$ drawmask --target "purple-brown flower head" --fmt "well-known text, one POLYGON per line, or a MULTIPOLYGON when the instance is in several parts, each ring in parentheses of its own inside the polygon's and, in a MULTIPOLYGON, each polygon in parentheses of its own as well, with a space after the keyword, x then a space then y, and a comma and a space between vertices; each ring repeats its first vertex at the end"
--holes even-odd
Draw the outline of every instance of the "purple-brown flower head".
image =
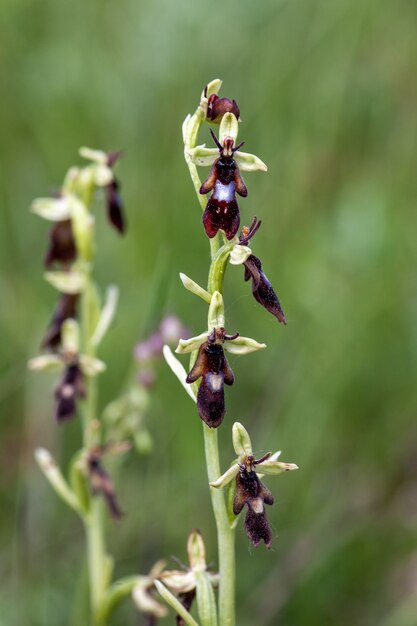
POLYGON ((234 381, 234 375, 224 354, 223 345, 224 341, 236 339, 237 335, 229 336, 225 334, 224 328, 217 328, 208 336, 206 341, 200 345, 199 351, 194 365, 186 378, 186 382, 190 384, 202 377, 197 396, 197 404, 199 416, 210 428, 216 428, 222 423, 225 413, 224 384, 232 385, 234 381))
MULTIPOLYGON (((245 268, 244 277, 245 282, 252 278, 252 292, 255 299, 268 311, 277 318, 279 322, 286 325, 287 321, 279 300, 269 280, 263 271, 261 262, 259 258, 251 254, 244 263, 245 268)), ((244 227, 240 236, 240 245, 246 245, 259 228, 261 223, 255 218, 250 228, 244 227)))
POLYGON ((265 511, 265 504, 272 505, 274 500, 272 494, 263 484, 260 480, 255 470, 256 466, 269 458, 270 452, 259 460, 255 460, 253 456, 248 456, 245 463, 239 465, 240 471, 236 478, 236 491, 233 506, 233 513, 238 516, 246 504, 247 510, 245 521, 245 529, 248 537, 256 548, 262 540, 269 549, 272 543, 272 535, 265 511))
POLYGON ((219 124, 222 118, 225 114, 229 112, 233 114, 238 120, 240 116, 240 111, 238 106, 235 100, 231 100, 225 97, 221 98, 216 94, 211 94, 208 99, 207 110, 207 120, 212 123, 219 124))
POLYGON ((58 423, 71 419, 76 415, 76 399, 85 398, 86 392, 84 381, 84 377, 77 358, 73 358, 65 367, 63 375, 55 390, 55 418, 58 423))
POLYGON ((51 267, 56 262, 66 266, 70 265, 75 259, 77 255, 76 246, 70 219, 59 221, 51 228, 49 235, 49 246, 45 256, 44 263, 47 268, 51 267))
POLYGON ((215 481, 210 483, 210 487, 223 488, 228 485, 232 486, 235 480, 235 492, 232 509, 234 515, 238 516, 245 505, 247 509, 245 521, 245 529, 248 536, 254 546, 258 546, 262 540, 269 549, 272 542, 272 535, 265 511, 265 504, 272 505, 274 500, 272 494, 262 483, 257 473, 257 467, 262 474, 276 475, 298 469, 297 464, 278 461, 280 452, 266 454, 256 460, 253 455, 251 440, 245 428, 238 421, 233 424, 233 445, 238 458, 225 473, 215 481))
POLYGON ((219 150, 220 156, 212 165, 209 175, 200 188, 200 194, 206 194, 211 191, 213 192, 208 201, 202 219, 207 236, 211 238, 215 236, 219 229, 223 230, 229 240, 233 238, 237 232, 240 224, 239 208, 236 199, 236 193, 243 197, 247 196, 247 189, 233 155, 243 144, 234 147, 234 139, 226 136, 222 145, 211 130, 212 136, 219 150))
POLYGON ((101 459, 104 453, 109 448, 106 446, 102 446, 93 449, 89 451, 87 459, 88 469, 91 487, 93 494, 103 496, 110 514, 115 519, 120 519, 122 516, 122 512, 118 503, 113 482, 110 476, 103 466, 101 459))
POLYGON ((47 349, 54 351, 61 345, 61 332, 63 323, 70 318, 75 319, 77 316, 77 308, 78 294, 62 294, 59 300, 51 321, 41 345, 42 349, 47 349))

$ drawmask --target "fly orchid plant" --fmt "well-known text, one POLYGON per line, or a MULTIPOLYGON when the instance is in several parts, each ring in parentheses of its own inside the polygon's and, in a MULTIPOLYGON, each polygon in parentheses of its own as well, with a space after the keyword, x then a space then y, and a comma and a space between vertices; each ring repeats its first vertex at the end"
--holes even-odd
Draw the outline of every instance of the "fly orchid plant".
MULTIPOLYGON (((166 361, 186 391, 197 405, 197 411, 202 421, 209 488, 217 530, 219 574, 216 580, 218 587, 218 603, 207 600, 207 592, 196 587, 198 615, 202 626, 235 626, 235 529, 241 512, 246 506, 245 529, 252 544, 257 547, 262 540, 268 549, 272 545, 272 535, 264 507, 273 503, 273 495, 261 481, 263 474, 277 474, 298 468, 295 464, 278 461, 279 453, 263 455, 259 460, 255 458, 248 433, 240 423, 233 424, 233 442, 237 458, 224 474, 220 468, 217 429, 227 422, 224 385, 233 386, 235 378, 225 352, 232 356, 243 355, 266 348, 265 344, 241 335, 234 329, 227 328, 223 292, 224 276, 228 265, 244 265, 244 281, 252 280, 252 293, 257 302, 283 324, 288 323, 276 293, 264 272, 260 259, 252 253, 250 243, 262 223, 254 217, 250 227, 245 226, 239 231, 241 220, 236 194, 244 198, 249 194, 241 172, 267 171, 267 167, 257 156, 242 151, 243 142, 237 144, 240 110, 235 100, 217 96, 221 86, 221 80, 214 80, 204 89, 195 113, 186 117, 182 127, 185 159, 203 215, 202 224, 210 243, 211 259, 206 290, 185 274, 179 274, 184 287, 207 303, 208 307, 207 327, 198 335, 188 339, 180 339, 176 353, 190 355, 188 371, 167 346, 163 347, 166 361), (218 126, 218 134, 209 129, 216 148, 198 144, 199 131, 204 123, 218 126), (197 167, 211 167, 208 177, 202 183, 197 167)), ((168 597, 166 588, 162 589, 163 582, 159 580, 155 584, 161 595, 175 608, 174 600, 168 597)), ((186 605, 182 608, 188 612, 186 624, 196 624, 186 605)))
MULTIPOLYGON (((150 402, 150 359, 139 359, 139 346, 135 347, 139 370, 137 378, 120 397, 115 400, 100 414, 98 410, 97 376, 107 367, 97 356, 100 345, 111 325, 117 307, 118 291, 115 286, 109 286, 103 303, 94 280, 93 268, 96 245, 95 238, 95 197, 100 190, 110 224, 121 234, 125 233, 126 223, 119 182, 112 170, 120 154, 82 148, 79 154, 91 162, 85 167, 71 167, 56 197, 36 199, 31 211, 52 223, 45 260, 46 280, 59 291, 57 304, 41 344, 43 354, 30 360, 29 366, 32 370, 56 373, 60 376, 53 395, 55 421, 64 429, 67 421, 80 418, 82 437, 81 448, 75 452, 67 472, 63 472, 48 449, 37 448, 35 458, 45 476, 59 497, 79 515, 85 529, 90 595, 90 618, 84 622, 94 626, 104 626, 119 602, 134 591, 144 578, 136 575, 112 582, 113 559, 107 550, 105 528, 105 508, 115 521, 123 516, 123 508, 118 500, 114 483, 104 460, 124 453, 134 445, 140 453, 149 452, 152 443, 143 419, 150 402), (146 371, 142 366, 146 360, 146 371)), ((178 320, 170 315, 146 342, 160 353, 164 343, 176 341, 184 331, 178 320)))

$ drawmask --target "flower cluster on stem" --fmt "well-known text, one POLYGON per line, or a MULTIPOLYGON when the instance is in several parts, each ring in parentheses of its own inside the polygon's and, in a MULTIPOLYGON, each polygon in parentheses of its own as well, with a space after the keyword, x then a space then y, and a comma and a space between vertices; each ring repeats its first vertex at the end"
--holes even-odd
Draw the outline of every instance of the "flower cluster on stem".
POLYGON ((261 261, 251 252, 251 241, 262 223, 254 217, 251 226, 240 228, 241 217, 236 195, 246 198, 249 190, 240 172, 267 171, 266 165, 257 156, 242 151, 243 142, 237 142, 241 110, 234 99, 218 97, 222 81, 214 80, 204 88, 195 114, 187 116, 183 124, 184 155, 202 212, 202 224, 210 243, 211 259, 206 290, 183 272, 180 277, 185 288, 208 304, 207 328, 200 334, 189 339, 180 339, 176 353, 191 355, 188 371, 166 346, 164 352, 167 362, 185 389, 197 405, 197 412, 202 420, 207 469, 218 540, 219 570, 219 587, 218 608, 208 623, 223 626, 235 626, 235 565, 234 536, 237 520, 243 508, 247 507, 245 527, 249 539, 256 547, 262 540, 268 548, 272 543, 272 535, 265 512, 265 504, 273 504, 273 496, 260 480, 262 473, 277 473, 298 468, 295 464, 280 463, 277 455, 268 454, 257 460, 253 455, 249 437, 243 426, 237 423, 233 426, 233 439, 238 459, 225 474, 221 474, 218 448, 217 429, 228 420, 224 386, 238 384, 224 351, 234 355, 244 355, 265 348, 265 344, 241 335, 234 329, 227 329, 223 291, 224 276, 228 265, 244 265, 244 281, 252 280, 252 293, 256 301, 282 324, 286 324, 286 318, 276 293, 264 272, 261 261), (218 125, 218 134, 210 130, 215 147, 198 146, 198 134, 203 123, 218 125), (197 167, 210 167, 209 175, 201 182, 197 167), (237 431, 245 445, 237 445, 237 431), (220 487, 225 487, 229 492, 226 498, 220 487))

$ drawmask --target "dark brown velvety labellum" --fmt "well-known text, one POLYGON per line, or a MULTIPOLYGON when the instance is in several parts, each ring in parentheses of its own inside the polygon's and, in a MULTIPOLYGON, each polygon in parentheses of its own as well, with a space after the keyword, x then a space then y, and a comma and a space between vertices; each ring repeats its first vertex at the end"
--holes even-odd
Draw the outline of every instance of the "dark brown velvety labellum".
POLYGON ((50 267, 55 261, 67 266, 75 260, 77 252, 70 219, 55 223, 49 234, 50 243, 44 261, 45 267, 50 267))
POLYGON ((252 277, 252 291, 255 298, 262 306, 278 319, 279 323, 287 324, 286 318, 274 289, 266 276, 262 270, 262 265, 260 259, 254 255, 250 255, 244 264, 245 266, 244 278, 246 282, 252 277))
POLYGON ((233 506, 233 511, 235 515, 239 514, 245 505, 247 506, 247 511, 245 519, 245 529, 248 536, 255 547, 263 540, 268 548, 272 545, 272 533, 266 516, 264 504, 273 505, 273 497, 271 493, 262 483, 254 470, 242 467, 236 479, 236 491, 233 506))
POLYGON ((224 388, 224 383, 232 385, 234 381, 234 376, 230 367, 224 354, 223 348, 220 344, 207 341, 200 346, 196 362, 186 378, 186 383, 192 383, 202 377, 202 379, 197 396, 197 404, 199 416, 210 428, 216 428, 222 423, 225 413, 224 388))
POLYGON ((74 417, 76 413, 76 399, 85 397, 86 392, 84 382, 83 375, 79 367, 78 362, 73 362, 67 366, 62 378, 55 390, 55 398, 56 402, 55 413, 55 418, 58 423, 65 421, 74 417))
POLYGON ((200 187, 200 194, 204 195, 213 190, 203 214, 202 221, 207 235, 210 239, 215 236, 219 229, 223 230, 229 240, 235 236, 239 228, 240 222, 239 208, 236 199, 236 193, 243 197, 247 196, 247 189, 233 156, 225 156, 224 150, 213 133, 215 140, 219 147, 220 156, 213 164, 209 175, 200 187))
POLYGON ((61 331, 63 323, 68 319, 77 317, 76 307, 77 307, 78 294, 62 294, 59 300, 51 321, 41 345, 43 349, 55 350, 61 345, 61 331))

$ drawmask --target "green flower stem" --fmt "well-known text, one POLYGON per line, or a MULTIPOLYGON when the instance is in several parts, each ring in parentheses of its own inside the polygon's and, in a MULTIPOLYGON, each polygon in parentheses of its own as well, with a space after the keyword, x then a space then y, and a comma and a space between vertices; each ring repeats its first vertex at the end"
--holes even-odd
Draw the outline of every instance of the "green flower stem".
MULTIPOLYGON (((105 596, 110 578, 109 573, 109 558, 106 551, 104 532, 104 519, 102 507, 102 502, 94 495, 91 499, 90 510, 84 521, 87 545, 87 557, 89 577, 91 620, 93 626, 97 626, 99 622, 99 612, 105 596)), ((97 418, 97 384, 96 377, 91 376, 86 379, 86 397, 83 414, 83 442, 86 449, 100 444, 100 430, 97 418)), ((95 348, 92 339, 94 331, 93 321, 94 317, 94 288, 92 283, 91 270, 88 266, 85 270, 85 289, 82 295, 81 310, 81 328, 85 354, 95 358, 95 348)))
MULTIPOLYGON (((210 487, 211 500, 217 529, 220 579, 219 584, 219 626, 235 626, 235 551, 234 530, 230 527, 225 499, 223 491, 210 487)), ((211 262, 208 283, 208 290, 211 294, 216 290, 222 293, 223 287, 223 278, 232 246, 226 245, 219 250, 219 234, 210 240, 211 262)), ((201 182, 196 167, 189 156, 188 150, 195 147, 199 130, 205 118, 205 111, 200 106, 189 122, 188 133, 188 140, 185 147, 185 158, 199 203, 204 212, 207 200, 199 193, 201 182)), ((221 475, 218 444, 218 435, 216 429, 211 429, 203 422, 203 428, 208 481, 213 482, 221 475)))
MULTIPOLYGON (((235 549, 234 530, 230 526, 223 491, 210 487, 211 500, 217 528, 219 563, 219 626, 235 626, 235 549)), ((219 455, 217 429, 212 429, 203 423, 206 462, 209 482, 214 482, 221 474, 219 455)))

